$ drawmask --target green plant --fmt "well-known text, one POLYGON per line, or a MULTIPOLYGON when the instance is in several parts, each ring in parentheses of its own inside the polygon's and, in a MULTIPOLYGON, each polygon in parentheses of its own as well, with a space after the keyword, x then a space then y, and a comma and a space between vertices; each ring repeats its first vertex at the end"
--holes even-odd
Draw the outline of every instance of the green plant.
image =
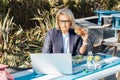
POLYGON ((14 23, 12 22, 13 18, 13 16, 10 20, 9 18, 9 14, 10 10, 8 10, 8 12, 3 20, 1 18, 0 22, 0 26, 1 36, 1 41, 0 39, 1 43, 0 45, 1 45, 0 49, 1 47, 0 51, 2 51, 0 53, 2 58, 0 58, 1 59, 3 60, 0 60, 2 64, 4 62, 6 65, 7 63, 7 53, 8 55, 7 50, 9 49, 8 45, 9 41, 9 33, 11 28, 12 30, 14 23))
POLYGON ((51 28, 55 27, 55 19, 53 15, 55 14, 52 14, 48 11, 47 10, 43 11, 40 11, 38 8, 37 13, 34 13, 35 18, 30 19, 33 20, 38 21, 38 25, 36 22, 36 26, 39 26, 41 29, 43 33, 41 34, 44 35, 45 35, 47 30, 51 29, 51 28))
POLYGON ((9 17, 9 15, 10 9, 7 14, 3 20, 1 18, 0 23, 0 36, 1 34, 0 38, 1 40, 0 49, 0 63, 6 64, 12 67, 18 67, 18 68, 22 67, 24 68, 31 67, 30 65, 30 61, 29 54, 33 52, 41 52, 41 46, 43 41, 42 40, 44 39, 41 39, 41 30, 37 27, 36 27, 33 29, 28 30, 24 31, 19 25, 18 29, 17 27, 13 22, 13 16, 10 20, 9 17))

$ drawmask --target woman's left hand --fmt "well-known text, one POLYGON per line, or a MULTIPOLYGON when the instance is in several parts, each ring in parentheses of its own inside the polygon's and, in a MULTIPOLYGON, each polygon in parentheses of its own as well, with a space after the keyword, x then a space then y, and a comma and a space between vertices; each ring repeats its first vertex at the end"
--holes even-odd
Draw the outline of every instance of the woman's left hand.
POLYGON ((88 34, 85 28, 79 27, 75 27, 74 30, 76 34, 81 36, 83 40, 83 41, 87 41, 88 37, 88 34))
POLYGON ((88 33, 83 27, 82 30, 84 34, 82 35, 81 36, 83 40, 83 41, 87 41, 88 39, 88 33))

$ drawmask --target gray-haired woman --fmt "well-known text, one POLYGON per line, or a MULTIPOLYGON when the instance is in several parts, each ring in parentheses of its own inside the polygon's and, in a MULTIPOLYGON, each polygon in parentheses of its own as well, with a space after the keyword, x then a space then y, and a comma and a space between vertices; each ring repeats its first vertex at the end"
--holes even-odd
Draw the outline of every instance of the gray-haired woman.
POLYGON ((70 9, 64 8, 62 9, 61 9, 57 12, 56 17, 56 25, 55 27, 57 28, 54 28, 48 31, 45 38, 44 43, 42 50, 43 53, 71 53, 73 57, 74 56, 78 54, 85 54, 87 46, 88 33, 83 29, 82 30, 84 34, 85 35, 77 35, 74 30, 73 28, 75 27, 75 19, 73 14, 70 9))

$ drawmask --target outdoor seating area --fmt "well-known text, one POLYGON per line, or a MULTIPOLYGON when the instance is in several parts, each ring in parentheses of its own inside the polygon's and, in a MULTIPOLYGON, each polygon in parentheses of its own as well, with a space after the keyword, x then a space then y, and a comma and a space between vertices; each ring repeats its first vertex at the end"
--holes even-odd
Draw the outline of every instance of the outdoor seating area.
MULTIPOLYGON (((106 45, 108 50, 107 51, 112 47, 114 48, 112 53, 111 55, 115 56, 117 55, 117 51, 119 50, 118 46, 120 46, 120 42, 119 44, 118 41, 116 37, 112 35, 112 38, 111 36, 107 38, 104 38, 104 35, 108 35, 109 34, 104 34, 105 31, 103 30, 107 29, 107 28, 111 30, 112 30, 112 27, 109 28, 109 27, 106 28, 106 27, 98 25, 98 24, 90 22, 89 20, 95 19, 100 17, 97 16, 93 16, 84 18, 76 19, 76 24, 78 24, 83 27, 88 28, 88 31, 91 36, 92 34, 93 40, 91 40, 91 44, 93 45, 93 48, 98 46, 105 45, 106 45)), ((23 71, 13 73, 12 75, 15 77, 15 80, 23 80, 21 79, 26 78, 26 80, 30 79, 31 78, 35 78, 35 77, 37 78, 33 80, 44 79, 48 79, 52 78, 51 79, 56 77, 60 77, 63 75, 55 75, 50 77, 50 75, 37 75, 33 74, 33 70, 31 69, 23 71), (39 77, 36 77, 37 76, 39 77), (41 76, 43 77, 40 77, 41 76)), ((118 66, 112 67, 109 69, 104 70, 99 73, 95 74, 94 74, 90 76, 83 77, 79 79, 78 76, 77 76, 78 74, 75 75, 74 79, 78 78, 77 80, 83 80, 87 79, 86 80, 90 78, 90 77, 94 78, 92 79, 97 79, 94 77, 92 77, 93 76, 98 75, 102 73, 102 74, 106 72, 108 72, 107 73, 101 76, 97 76, 97 78, 98 79, 101 79, 104 75, 104 77, 107 76, 108 76, 108 74, 109 73, 110 73, 109 76, 110 75, 119 71, 120 71, 120 69, 117 67, 120 67, 119 63, 115 64, 112 65, 116 65, 118 66), (113 73, 109 72, 109 70, 110 71, 113 70, 115 70, 111 72, 113 73)), ((87 75, 91 73, 86 73, 88 74, 84 74, 87 75)), ((60 79, 62 80, 65 78, 62 78, 60 79)), ((116 22, 112 23, 114 24, 115 23, 116 25, 116 22)), ((80 72, 79 75, 81 74, 80 72)), ((73 78, 72 76, 71 79, 73 78)), ((96 70, 95 72, 97 72, 96 70)), ((66 77, 65 80, 66 79, 67 79, 66 77)), ((117 24, 118 26, 118 23, 117 24)), ((113 32, 114 34, 114 31, 113 32)))
MULTIPOLYGON (((99 69, 93 70, 95 71, 89 71, 91 72, 87 71, 89 72, 83 71, 81 69, 81 71, 75 74, 68 75, 60 74, 56 75, 52 75, 38 74, 38 75, 34 73, 34 71, 32 69, 20 72, 13 74, 11 75, 15 76, 15 79, 18 80, 26 79, 27 80, 32 80, 30 79, 35 80, 87 80, 92 79, 90 80, 94 80, 98 79, 97 80, 107 76, 109 76, 119 71, 120 71, 120 67, 119 69, 120 65, 120 59, 116 57, 111 57, 110 59, 110 55, 104 55, 104 58, 107 58, 102 60, 106 60, 107 61, 109 59, 112 61, 113 59, 113 62, 110 63, 112 64, 108 64, 106 67, 105 65, 99 69), (116 61, 115 59, 116 59, 117 59, 116 61), (114 63, 114 59, 115 61, 114 63)), ((81 67, 85 65, 86 64, 76 64, 80 66, 81 66, 81 67)))
MULTIPOLYGON (((117 65, 113 67, 107 66, 110 67, 110 68, 100 71, 98 70, 99 71, 95 71, 95 73, 87 73, 83 75, 80 74, 84 74, 83 73, 79 73, 71 76, 55 75, 54 76, 50 75, 37 75, 33 74, 33 70, 32 69, 16 73, 15 73, 11 75, 15 76, 15 79, 18 80, 22 80, 24 78, 28 79, 31 78, 35 80, 44 79, 52 79, 54 78, 56 80, 63 80, 68 79, 87 80, 90 78, 93 80, 94 79, 100 79, 104 77, 109 76, 113 74, 115 74, 115 73, 120 71, 120 65, 119 63, 116 63, 112 65, 117 65), (97 75, 97 77, 92 77, 96 75, 97 75), (90 75, 88 76, 88 74, 92 74, 90 75), (81 77, 79 76, 81 75, 81 77), (85 76, 86 74, 87 76, 85 76), (101 75, 102 74, 104 75, 101 75), (98 76, 99 75, 101 76, 98 76), (57 78, 58 77, 60 78, 57 78)), ((105 31, 103 31, 107 28, 100 26, 96 25, 98 24, 92 23, 86 20, 87 19, 91 19, 91 18, 93 19, 97 17, 98 16, 93 16, 93 18, 91 17, 86 18, 76 19, 76 23, 83 27, 88 28, 89 33, 93 35, 92 37, 96 37, 95 38, 93 41, 93 45, 94 45, 93 47, 104 45, 107 45, 107 49, 108 49, 106 53, 106 57, 107 56, 107 52, 108 54, 111 47, 113 47, 114 48, 112 53, 109 55, 116 56, 117 56, 120 44, 115 42, 117 41, 117 39, 114 35, 113 33, 112 38, 111 36, 107 38, 104 39, 104 34, 105 31), (95 40, 97 41, 94 41, 95 40)), ((107 34, 105 34, 105 35, 109 35, 107 34)), ((111 28, 110 30, 112 30, 111 28)), ((114 31, 112 32, 114 33, 114 31)))

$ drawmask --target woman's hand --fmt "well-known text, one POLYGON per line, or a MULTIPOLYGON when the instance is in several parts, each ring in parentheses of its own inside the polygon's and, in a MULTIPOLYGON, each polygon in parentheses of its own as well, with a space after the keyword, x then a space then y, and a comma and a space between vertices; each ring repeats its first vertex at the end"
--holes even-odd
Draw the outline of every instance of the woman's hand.
POLYGON ((82 37, 83 41, 83 43, 79 50, 81 54, 84 54, 86 52, 87 46, 86 47, 88 39, 88 34, 86 30, 84 29, 86 28, 76 27, 75 26, 74 30, 76 34, 82 37))
POLYGON ((76 34, 81 36, 84 42, 85 40, 87 43, 88 35, 87 31, 83 28, 79 27, 75 27, 74 30, 76 34))
POLYGON ((83 41, 86 41, 87 43, 88 38, 88 34, 86 30, 83 28, 81 29, 83 33, 83 35, 79 35, 82 37, 83 41))

